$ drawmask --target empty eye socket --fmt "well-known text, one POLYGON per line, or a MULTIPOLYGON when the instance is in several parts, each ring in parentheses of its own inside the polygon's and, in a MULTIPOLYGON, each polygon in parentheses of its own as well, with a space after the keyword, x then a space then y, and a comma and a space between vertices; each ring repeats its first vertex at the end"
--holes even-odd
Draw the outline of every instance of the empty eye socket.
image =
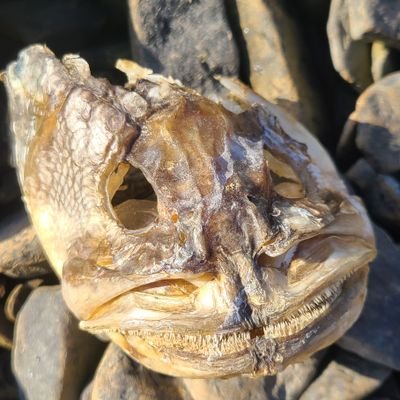
POLYGON ((119 164, 109 178, 108 185, 108 192, 113 210, 119 221, 126 228, 132 230, 136 230, 145 228, 152 224, 158 217, 157 206, 157 197, 151 184, 149 183, 140 169, 134 167, 124 162, 119 164))
POLYGON ((304 188, 299 177, 290 165, 287 164, 274 157, 274 155, 267 150, 264 150, 264 154, 267 161, 271 176, 275 192, 276 192, 281 196, 290 199, 299 199, 305 197, 305 193, 304 188))

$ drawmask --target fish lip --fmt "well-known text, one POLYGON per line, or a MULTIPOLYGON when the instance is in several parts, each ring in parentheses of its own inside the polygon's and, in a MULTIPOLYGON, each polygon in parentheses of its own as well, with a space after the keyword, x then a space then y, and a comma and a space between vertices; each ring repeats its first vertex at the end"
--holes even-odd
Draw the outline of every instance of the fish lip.
MULTIPOLYGON (((145 335, 161 335, 175 333, 179 335, 187 335, 203 337, 212 335, 216 335, 222 337, 230 335, 246 333, 255 331, 266 328, 270 325, 276 324, 293 316, 297 311, 305 306, 309 305, 322 294, 328 290, 337 287, 338 293, 329 304, 327 310, 310 321, 310 325, 314 324, 331 312, 335 302, 339 301, 343 298, 345 285, 350 281, 354 281, 356 277, 363 273, 364 270, 368 270, 368 266, 361 266, 343 275, 332 283, 320 287, 307 297, 308 301, 302 304, 298 303, 287 310, 277 318, 269 318, 263 321, 262 324, 254 324, 250 327, 246 327, 242 324, 227 328, 223 328, 208 330, 192 329, 188 330, 187 325, 179 325, 179 320, 166 320, 165 322, 168 328, 152 327, 157 321, 153 320, 143 321, 134 321, 139 323, 126 322, 117 327, 112 327, 111 324, 103 324, 96 319, 83 320, 79 322, 80 328, 95 334, 99 334, 116 333, 128 336, 141 332, 145 335)), ((295 333, 299 334, 310 327, 306 326, 295 333)), ((202 318, 212 318, 212 315, 207 315, 202 318)), ((221 315, 221 319, 226 315, 221 315)), ((282 336, 283 340, 286 337, 282 336)))
POLYGON ((127 353, 147 367, 167 375, 191 378, 226 378, 241 375, 254 377, 258 376, 273 375, 284 369, 290 364, 303 361, 317 351, 333 343, 348 330, 360 314, 365 297, 368 272, 368 265, 360 268, 343 284, 344 290, 337 300, 333 303, 330 311, 305 329, 292 337, 288 337, 255 341, 241 352, 233 353, 226 355, 222 354, 211 357, 206 354, 179 351, 168 348, 156 349, 156 353, 152 353, 154 349, 146 343, 144 347, 138 347, 128 342, 125 336, 118 333, 111 334, 111 338, 121 345, 127 353))

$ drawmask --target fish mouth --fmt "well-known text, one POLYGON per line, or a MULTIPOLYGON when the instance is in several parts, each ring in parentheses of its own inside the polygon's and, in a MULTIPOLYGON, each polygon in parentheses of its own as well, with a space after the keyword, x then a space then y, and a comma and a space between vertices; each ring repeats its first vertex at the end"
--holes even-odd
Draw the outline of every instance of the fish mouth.
POLYGON ((365 289, 369 266, 364 266, 349 273, 307 299, 305 303, 299 304, 295 310, 273 320, 268 320, 251 329, 235 328, 220 332, 205 332, 163 328, 159 330, 146 328, 142 329, 136 327, 129 329, 114 327, 96 326, 89 321, 82 321, 80 327, 94 334, 106 333, 122 347, 125 351, 148 367, 170 375, 190 377, 225 377, 241 374, 252 376, 274 374, 289 364, 303 359, 312 353, 336 341, 357 319, 362 308, 366 293, 365 289))

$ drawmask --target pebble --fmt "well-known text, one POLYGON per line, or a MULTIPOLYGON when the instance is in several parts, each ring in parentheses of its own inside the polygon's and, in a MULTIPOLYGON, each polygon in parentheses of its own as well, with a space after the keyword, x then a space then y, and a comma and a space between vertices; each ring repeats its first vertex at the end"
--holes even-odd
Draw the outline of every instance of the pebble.
POLYGON ((104 345, 93 336, 80 330, 76 319, 68 310, 62 298, 60 286, 42 286, 33 291, 19 313, 16 324, 15 341, 12 353, 13 370, 21 390, 29 400, 41 400, 45 399, 58 400, 78 399, 83 388, 97 364, 104 345))
POLYGON ((159 73, 179 79, 183 84, 198 90, 206 95, 212 95, 220 90, 220 85, 213 79, 213 75, 237 76, 239 69, 239 57, 233 35, 228 23, 223 0, 182 1, 168 0, 161 2, 157 0, 129 0, 130 15, 132 28, 131 32, 132 54, 134 61, 159 73))
POLYGON ((322 373, 306 390, 300 397, 300 400, 353 400, 362 399, 373 392, 382 385, 382 384, 390 375, 392 370, 343 351, 336 355, 335 359, 329 363, 322 373))
POLYGON ((400 321, 400 246, 394 243, 384 230, 375 225, 374 230, 376 237, 378 252, 378 256, 370 266, 370 270, 367 299, 361 316, 353 326, 338 342, 339 346, 348 351, 354 353, 363 358, 396 370, 400 371, 400 343, 399 339, 400 321))

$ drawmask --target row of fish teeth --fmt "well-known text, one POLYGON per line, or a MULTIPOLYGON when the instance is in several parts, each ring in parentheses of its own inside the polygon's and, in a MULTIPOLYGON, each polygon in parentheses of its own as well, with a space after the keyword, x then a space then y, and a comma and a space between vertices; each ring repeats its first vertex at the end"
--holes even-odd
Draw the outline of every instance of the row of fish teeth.
MULTIPOLYGON (((156 333, 137 330, 122 331, 125 335, 139 337, 146 340, 148 344, 157 347, 166 343, 179 350, 183 349, 187 352, 201 352, 207 355, 219 355, 239 352, 251 346, 252 339, 250 331, 226 334, 202 335, 192 335, 169 332, 154 334, 156 333)), ((339 282, 334 285, 326 289, 310 303, 303 306, 290 316, 281 321, 263 327, 264 336, 268 338, 275 338, 291 336, 305 328, 312 321, 314 321, 326 312, 334 300, 339 296, 342 282, 339 282)))
MULTIPOLYGON (((137 329, 133 330, 110 329, 104 330, 98 330, 109 332, 121 333, 127 336, 136 337, 143 339, 150 345, 157 347, 166 343, 179 350, 183 349, 187 352, 201 352, 205 354, 226 354, 239 352, 248 348, 251 344, 252 340, 250 331, 225 334, 199 335, 194 335, 171 332, 162 332, 156 333, 149 331, 137 329)), ((343 277, 333 285, 325 289, 309 303, 304 305, 291 315, 280 321, 274 322, 262 328, 265 337, 270 338, 275 338, 291 336, 301 331, 308 325, 323 315, 337 298, 341 292, 342 284, 354 273, 352 272, 343 277)))
POLYGON ((248 348, 251 344, 251 332, 240 332, 227 334, 195 335, 167 332, 158 334, 139 330, 131 330, 121 332, 128 336, 135 336, 145 340, 147 344, 157 347, 163 346, 164 348, 166 343, 169 343, 169 347, 173 347, 178 350, 182 350, 186 352, 200 352, 206 355, 220 355, 239 352, 248 348))

